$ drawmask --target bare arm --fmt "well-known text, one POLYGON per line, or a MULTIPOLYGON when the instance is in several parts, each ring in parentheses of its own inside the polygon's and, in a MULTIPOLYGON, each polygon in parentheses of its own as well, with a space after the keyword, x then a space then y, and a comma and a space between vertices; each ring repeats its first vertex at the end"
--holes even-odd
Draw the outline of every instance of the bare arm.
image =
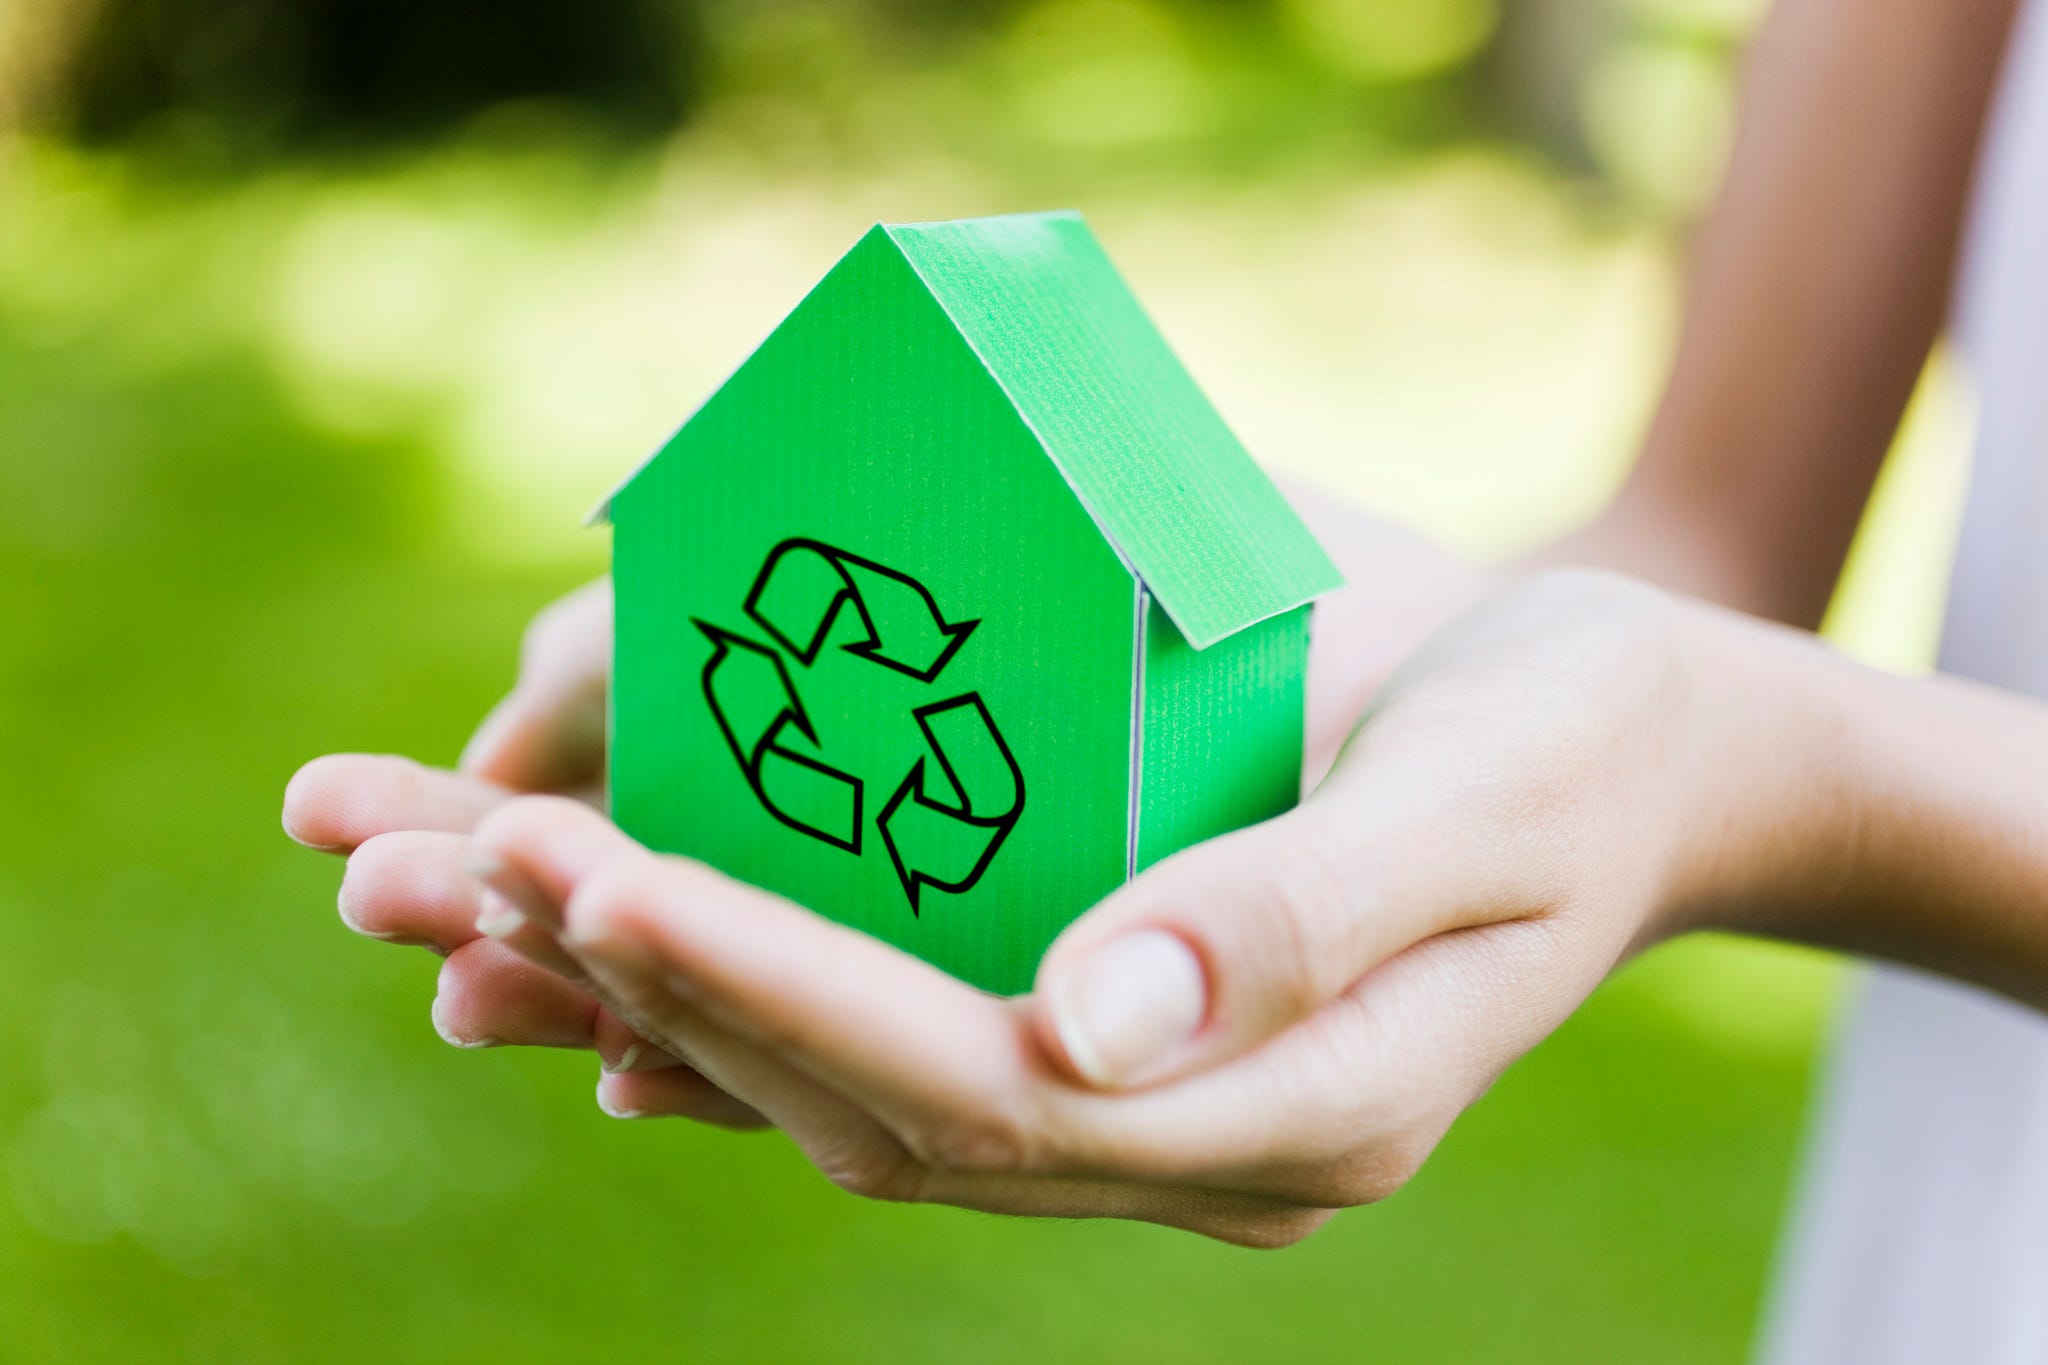
MULTIPOLYGON (((1712 624, 1714 668, 1739 701, 1733 709, 1743 727, 1771 735, 1784 757, 1759 761, 1784 819, 1747 846, 1719 845, 1707 881, 1708 926, 1779 936, 1912 964, 1996 990, 2037 1009, 2048 1010, 2048 706, 1989 687, 1943 675, 1911 680, 1855 666, 1792 634, 1732 617, 1712 624), (1795 845, 1819 857, 1799 875, 1785 876, 1795 845)), ((1683 911, 1664 930, 1692 926, 1683 911)))
POLYGON ((1539 557, 1544 563, 1597 563, 1793 625, 1819 623, 1879 464, 1943 317, 1969 181, 2016 0, 1779 0, 1750 57, 1734 154, 1720 196, 1697 236, 1676 360, 1637 467, 1607 515, 1539 557))

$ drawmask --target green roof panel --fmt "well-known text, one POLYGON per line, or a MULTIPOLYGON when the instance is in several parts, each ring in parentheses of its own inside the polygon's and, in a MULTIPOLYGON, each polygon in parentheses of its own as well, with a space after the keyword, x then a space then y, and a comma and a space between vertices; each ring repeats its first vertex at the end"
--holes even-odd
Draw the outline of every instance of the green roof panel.
POLYGON ((1266 475, 1259 469, 1164 341, 1078 213, 1060 212, 879 228, 901 251, 1037 436, 1096 522, 1190 643, 1199 649, 1341 585, 1342 576, 1266 475))

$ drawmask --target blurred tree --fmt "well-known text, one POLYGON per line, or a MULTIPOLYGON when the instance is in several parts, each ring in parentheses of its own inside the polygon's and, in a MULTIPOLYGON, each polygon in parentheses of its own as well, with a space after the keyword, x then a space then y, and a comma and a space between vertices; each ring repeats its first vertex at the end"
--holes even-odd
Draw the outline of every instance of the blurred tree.
POLYGON ((1485 102, 1499 122, 1542 149, 1563 166, 1578 172, 1595 169, 1595 159, 1581 112, 1580 91, 1588 75, 1616 35, 1619 26, 1615 6, 1607 0, 1502 0, 1500 25, 1479 74, 1485 102))
POLYGON ((118 141, 166 113, 185 112, 211 120, 239 145, 315 142, 378 142, 435 134, 492 105, 510 101, 560 102, 587 111, 602 125, 627 135, 664 132, 682 118, 698 85, 703 44, 694 6, 659 0, 588 0, 571 6, 543 0, 51 0, 81 13, 60 70, 29 117, 88 141, 118 141))

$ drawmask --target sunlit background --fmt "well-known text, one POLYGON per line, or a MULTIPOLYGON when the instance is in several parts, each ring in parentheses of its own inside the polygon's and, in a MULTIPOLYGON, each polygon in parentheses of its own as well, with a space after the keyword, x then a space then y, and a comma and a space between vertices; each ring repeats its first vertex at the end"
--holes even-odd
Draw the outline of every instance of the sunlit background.
MULTIPOLYGON (((1818 956, 1717 941, 1674 946, 1632 967, 1481 1102, 1410 1189, 1284 1254, 1255 1256, 1145 1227, 1021 1223, 857 1203, 818 1180, 781 1140, 603 1119, 588 1056, 454 1053, 428 1027, 433 959, 351 939, 331 912, 338 867, 282 839, 278 795, 297 763, 326 749, 398 750, 445 762, 508 678, 523 618, 606 563, 581 514, 730 370, 870 222, 1079 207, 1255 454, 1483 557, 1533 544, 1595 509, 1625 469, 1671 343, 1683 226, 1710 196, 1728 143, 1734 67, 1761 0, 590 0, 0 0, 0 1360, 1297 1360, 1689 1362, 1738 1359, 1749 1339, 1795 1163, 1815 1054, 1847 977, 1818 956)), ((1901 668, 1926 661, 1966 439, 1966 404, 1939 366, 1924 385, 1830 626, 1850 649, 1901 668)))

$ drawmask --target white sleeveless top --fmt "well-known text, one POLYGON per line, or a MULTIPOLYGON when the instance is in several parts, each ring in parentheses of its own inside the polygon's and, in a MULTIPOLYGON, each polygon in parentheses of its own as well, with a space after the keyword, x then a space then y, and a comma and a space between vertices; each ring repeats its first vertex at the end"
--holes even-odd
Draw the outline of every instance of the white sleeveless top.
MULTIPOLYGON (((2048 1017, 1964 986, 1895 968, 1873 970, 1848 1021, 1825 1082, 1802 1194, 1783 1256, 1760 1356, 1773 1365, 2048 1365, 2048 1017)), ((2031 0, 2014 34, 1975 194, 1956 318, 1961 349, 1981 401, 1978 445, 1941 654, 1943 669, 2048 699, 2048 0, 2031 0)))

